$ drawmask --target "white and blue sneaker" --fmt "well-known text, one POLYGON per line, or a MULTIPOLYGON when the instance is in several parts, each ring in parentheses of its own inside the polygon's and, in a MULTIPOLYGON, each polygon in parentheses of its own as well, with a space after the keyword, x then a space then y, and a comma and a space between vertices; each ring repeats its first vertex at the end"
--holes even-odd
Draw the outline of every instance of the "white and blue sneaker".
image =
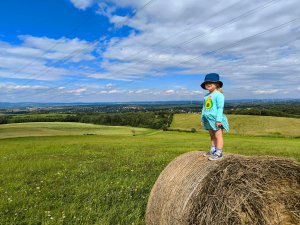
POLYGON ((223 157, 222 150, 218 150, 214 152, 212 156, 208 157, 210 158, 208 159, 212 161, 217 160, 223 157))

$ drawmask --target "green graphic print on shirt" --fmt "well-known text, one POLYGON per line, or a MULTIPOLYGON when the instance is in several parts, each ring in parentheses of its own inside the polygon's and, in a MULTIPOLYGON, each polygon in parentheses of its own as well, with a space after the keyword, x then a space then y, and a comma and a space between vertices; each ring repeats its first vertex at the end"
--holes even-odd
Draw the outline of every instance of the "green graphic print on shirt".
POLYGON ((206 100, 205 103, 205 109, 208 110, 212 108, 213 104, 211 97, 210 95, 206 100))
POLYGON ((207 93, 204 97, 204 103, 202 111, 202 115, 206 115, 212 118, 213 116, 217 122, 222 122, 223 117, 224 101, 224 96, 221 92, 217 91, 215 91, 211 93, 207 93))

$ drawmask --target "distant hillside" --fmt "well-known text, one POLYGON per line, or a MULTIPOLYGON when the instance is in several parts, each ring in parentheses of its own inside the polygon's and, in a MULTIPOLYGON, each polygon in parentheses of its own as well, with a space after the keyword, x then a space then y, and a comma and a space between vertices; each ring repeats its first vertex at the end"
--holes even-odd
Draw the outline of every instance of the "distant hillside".
MULTIPOLYGON (((121 105, 119 104, 128 105, 157 105, 155 104, 161 105, 165 105, 163 104, 169 105, 194 104, 198 104, 202 103, 202 100, 180 100, 176 101, 174 100, 172 101, 146 101, 124 102, 68 102, 14 102, 0 102, 0 108, 13 107, 42 107, 65 106, 88 106, 111 105, 121 105)), ((292 103, 300 103, 300 99, 239 99, 231 100, 227 99, 226 102, 229 103, 274 103, 272 104, 284 103, 286 104, 287 102, 292 103)))
POLYGON ((132 127, 124 126, 106 126, 100 125, 79 123, 63 122, 35 122, 31 123, 20 123, 0 125, 0 139, 9 138, 19 137, 40 136, 56 136, 79 135, 112 135, 116 134, 120 136, 127 135, 133 135, 132 131, 134 130, 134 135, 148 134, 149 132, 153 132, 153 130, 145 128, 132 127))
MULTIPOLYGON (((300 137, 300 119, 295 118, 275 117, 268 116, 240 115, 226 115, 229 121, 230 127, 230 133, 243 135, 264 136, 294 137, 300 137)), ((200 114, 174 114, 173 121, 170 127, 172 129, 190 130, 194 128, 198 131, 204 131, 201 125, 200 120, 200 114)))

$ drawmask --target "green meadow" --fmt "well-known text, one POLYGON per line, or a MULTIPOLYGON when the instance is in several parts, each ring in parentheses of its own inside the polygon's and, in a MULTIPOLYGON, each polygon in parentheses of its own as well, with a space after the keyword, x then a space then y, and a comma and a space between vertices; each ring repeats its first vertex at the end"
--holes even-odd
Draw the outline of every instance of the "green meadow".
MULTIPOLYGON (((210 149, 209 134, 203 131, 194 133, 188 132, 151 130, 153 129, 113 126, 108 126, 74 123, 23 123, 15 124, 0 125, 0 224, 136 224, 143 224, 148 197, 152 187, 160 173, 169 162, 179 155, 189 151, 210 149)), ((253 126, 245 122, 252 118, 236 121, 253 130, 246 132, 238 129, 233 116, 229 118, 232 128, 232 133, 224 135, 225 141, 224 152, 248 155, 267 155, 280 156, 294 159, 300 162, 300 143, 299 138, 288 138, 287 136, 299 137, 299 125, 297 134, 289 133, 284 133, 290 130, 283 126, 272 126, 273 130, 269 131, 269 125, 263 125, 259 117, 253 126)), ((189 130, 199 122, 198 115, 186 114, 175 115, 171 128, 176 129, 180 128, 189 130)), ((296 119, 292 124, 296 126, 300 121, 296 119)))
POLYGON ((38 136, 52 136, 75 135, 112 135, 110 134, 125 135, 132 134, 133 130, 136 134, 141 134, 148 133, 154 131, 144 128, 135 128, 137 127, 132 128, 123 126, 106 126, 90 124, 78 123, 54 122, 32 122, 28 123, 24 123, 6 124, 0 126, 0 139, 5 138, 19 137, 38 136))
MULTIPOLYGON (((300 138, 300 119, 296 118, 278 117, 266 116, 244 115, 226 115, 228 119, 230 126, 230 133, 233 134, 253 136, 264 136, 287 137, 295 137, 300 138)), ((194 128, 198 131, 202 132, 203 130, 201 126, 200 118, 200 114, 175 114, 174 117, 173 122, 170 127, 171 129, 190 130, 194 128)))

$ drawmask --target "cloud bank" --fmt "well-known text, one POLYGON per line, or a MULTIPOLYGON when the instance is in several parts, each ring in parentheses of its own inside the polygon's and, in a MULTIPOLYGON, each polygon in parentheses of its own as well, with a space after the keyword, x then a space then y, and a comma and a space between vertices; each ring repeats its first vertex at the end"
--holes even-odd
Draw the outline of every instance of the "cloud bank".
MULTIPOLYGON (((48 94, 54 92, 59 93, 59 98, 65 96, 65 100, 79 97, 86 101, 91 100, 116 99, 141 100, 168 99, 178 100, 196 98, 201 97, 205 91, 198 88, 206 73, 218 71, 223 81, 227 99, 252 98, 299 98, 300 94, 294 91, 300 88, 300 2, 296 0, 288 0, 284 1, 276 0, 271 1, 247 0, 243 1, 231 0, 226 1, 216 0, 209 1, 187 0, 144 1, 136 0, 116 0, 108 1, 86 0, 70 0, 75 7, 83 11, 92 6, 96 7, 95 16, 104 16, 110 21, 112 34, 117 30, 124 35, 114 35, 108 34, 95 45, 91 42, 75 38, 71 39, 63 37, 56 39, 45 37, 35 37, 27 34, 19 36, 20 44, 11 44, 0 40, 0 77, 50 81, 62 81, 63 84, 49 90, 48 94), (180 87, 168 85, 156 89, 156 84, 149 82, 147 87, 138 85, 145 79, 152 78, 157 80, 172 76, 181 77, 180 87), (64 80, 73 75, 77 75, 93 82, 65 84, 64 80), (194 76, 198 83, 192 86, 187 80, 194 76), (135 82, 136 86, 126 88, 127 82, 135 82), (91 85, 97 80, 105 82, 100 85, 91 85), (48 46, 54 46, 50 51, 48 46), (30 65, 23 69, 24 65, 30 65)), ((20 87, 30 85, 34 87, 38 84, 14 83, 20 87)))

